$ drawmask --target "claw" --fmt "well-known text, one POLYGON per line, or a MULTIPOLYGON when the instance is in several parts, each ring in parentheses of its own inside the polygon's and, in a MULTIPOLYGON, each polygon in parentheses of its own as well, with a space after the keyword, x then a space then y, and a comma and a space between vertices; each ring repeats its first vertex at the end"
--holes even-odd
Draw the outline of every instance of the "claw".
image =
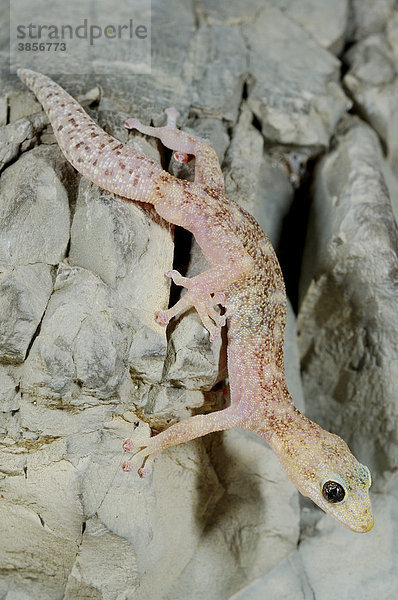
POLYGON ((138 475, 142 478, 144 478, 148 476, 152 473, 152 467, 143 467, 138 469, 138 475))
POLYGON ((162 326, 167 326, 170 320, 170 318, 167 313, 168 313, 168 311, 162 310, 155 313, 155 319, 158 324, 162 326))
POLYGON ((132 451, 136 446, 132 439, 128 438, 123 442, 123 449, 126 451, 132 451))
POLYGON ((122 465, 122 470, 126 472, 133 470, 133 467, 130 461, 124 461, 122 465))
POLYGON ((124 123, 125 127, 128 129, 136 129, 140 122, 137 118, 128 118, 124 123))
POLYGON ((177 270, 174 269, 166 273, 166 276, 171 279, 177 285, 187 287, 184 283, 189 281, 189 279, 181 275, 177 270))
POLYGON ((185 153, 181 152, 174 152, 174 154, 173 155, 175 160, 180 163, 188 163, 189 161, 189 155, 185 153))
POLYGON ((210 342, 214 342, 218 340, 220 338, 221 334, 221 328, 217 327, 214 327, 211 332, 209 330, 209 338, 210 342))
POLYGON ((213 299, 215 304, 219 304, 223 306, 225 305, 226 301, 226 296, 224 292, 215 292, 213 295, 213 299))
POLYGON ((179 111, 175 108, 173 107, 169 107, 164 110, 165 114, 166 114, 167 120, 166 126, 170 128, 176 128, 176 124, 177 120, 180 116, 180 115, 179 111))

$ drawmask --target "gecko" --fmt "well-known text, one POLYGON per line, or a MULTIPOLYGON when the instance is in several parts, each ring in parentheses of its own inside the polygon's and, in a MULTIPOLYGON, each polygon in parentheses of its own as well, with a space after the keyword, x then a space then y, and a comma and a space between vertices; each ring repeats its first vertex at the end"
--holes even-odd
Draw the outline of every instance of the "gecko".
POLYGON ((122 465, 127 472, 140 465, 139 474, 146 477, 151 471, 154 460, 163 449, 215 432, 237 427, 252 431, 267 442, 276 455, 288 477, 302 494, 310 498, 322 509, 352 531, 361 533, 369 531, 374 524, 369 493, 371 476, 368 468, 356 459, 345 442, 337 435, 327 431, 300 412, 295 406, 286 384, 284 365, 284 336, 287 302, 282 272, 270 240, 253 217, 225 194, 224 179, 216 152, 210 143, 177 129, 177 109, 166 109, 167 123, 162 127, 147 126, 136 119, 125 120, 126 127, 157 138, 182 162, 194 157, 194 181, 190 182, 173 176, 146 155, 122 143, 99 127, 72 96, 47 76, 27 69, 18 69, 17 75, 36 96, 47 114, 61 151, 77 171, 96 185, 128 200, 151 204, 163 219, 191 231, 209 264, 208 270, 191 278, 184 277, 174 269, 165 275, 187 290, 174 306, 156 313, 156 321, 163 326, 182 311, 194 306, 212 341, 218 337, 222 326, 227 325, 227 361, 231 403, 226 408, 206 414, 191 416, 138 444, 129 439, 124 441, 124 450, 137 450, 136 454, 122 465), (216 308, 221 306, 225 311, 224 315, 216 308))

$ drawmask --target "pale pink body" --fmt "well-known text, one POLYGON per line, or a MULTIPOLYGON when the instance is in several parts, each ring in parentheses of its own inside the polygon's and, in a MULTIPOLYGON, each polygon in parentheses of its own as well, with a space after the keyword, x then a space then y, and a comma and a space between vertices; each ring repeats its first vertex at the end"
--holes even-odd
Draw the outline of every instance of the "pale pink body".
MULTIPOLYGON (((164 325, 181 310, 194 306, 213 340, 226 320, 228 328, 228 369, 230 385, 230 406, 223 410, 204 415, 198 415, 177 423, 147 441, 133 458, 124 464, 125 470, 130 470, 133 464, 142 465, 140 475, 150 473, 152 460, 163 449, 201 436, 211 432, 238 426, 254 431, 270 444, 288 475, 302 493, 309 496, 323 509, 355 531, 368 531, 373 523, 368 492, 370 481, 369 471, 355 459, 344 442, 309 420, 295 408, 285 382, 283 347, 286 312, 286 297, 282 273, 270 241, 253 217, 225 196, 223 177, 215 151, 209 144, 176 129, 176 111, 169 109, 167 126, 159 128, 145 126, 134 118, 126 122, 126 126, 159 138, 163 144, 174 151, 178 160, 186 161, 188 155, 195 155, 195 179, 193 183, 174 178, 148 157, 121 143, 98 127, 74 99, 50 79, 40 74, 23 69, 18 72, 20 77, 36 95, 49 116, 57 140, 66 157, 77 170, 96 184, 125 198, 152 204, 162 217, 191 231, 209 263, 209 270, 191 279, 186 279, 174 270, 168 274, 178 284, 187 288, 187 292, 175 306, 156 315, 158 322, 164 325), (340 502, 325 496, 329 483, 344 489, 344 498, 340 502), (214 307, 220 303, 227 309, 224 317, 214 307)), ((134 442, 126 439, 125 450, 133 450, 134 442)))

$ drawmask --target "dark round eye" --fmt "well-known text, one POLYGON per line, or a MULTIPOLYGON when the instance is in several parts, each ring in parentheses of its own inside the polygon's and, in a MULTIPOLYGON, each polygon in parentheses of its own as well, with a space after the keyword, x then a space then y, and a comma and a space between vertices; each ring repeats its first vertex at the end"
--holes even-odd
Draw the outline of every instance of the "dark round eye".
POLYGON ((332 481, 327 481, 322 488, 322 493, 324 497, 328 502, 335 503, 341 502, 345 496, 345 491, 342 485, 336 482, 332 481))

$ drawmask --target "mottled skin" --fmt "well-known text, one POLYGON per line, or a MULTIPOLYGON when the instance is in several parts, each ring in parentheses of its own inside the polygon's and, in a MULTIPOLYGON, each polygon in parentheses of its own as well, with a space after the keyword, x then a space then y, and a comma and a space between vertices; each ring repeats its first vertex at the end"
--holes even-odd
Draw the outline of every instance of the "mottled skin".
MULTIPOLYGON (((343 440, 309 420, 296 409, 285 383, 284 364, 284 333, 286 313, 286 298, 282 273, 271 243, 254 218, 224 195, 224 181, 215 151, 210 145, 175 128, 176 111, 169 109, 167 126, 159 128, 148 127, 133 119, 126 122, 126 126, 157 137, 184 162, 188 155, 195 155, 195 179, 193 183, 174 178, 148 157, 123 144, 99 128, 72 97, 50 79, 32 71, 20 69, 17 74, 36 95, 48 115, 61 150, 76 169, 97 185, 125 198, 153 204, 158 213, 167 220, 192 232, 200 246, 210 266, 209 270, 191 279, 185 278, 175 271, 168 273, 176 283, 187 288, 186 294, 172 309, 156 313, 157 321, 164 325, 181 310, 194 306, 213 340, 226 320, 228 327, 228 366, 231 400, 229 408, 209 414, 195 416, 177 423, 149 440, 130 461, 124 463, 124 470, 130 470, 133 463, 146 465, 139 470, 142 476, 150 472, 153 458, 163 449, 201 436, 210 432, 236 427, 252 430, 266 440, 276 454, 289 477, 301 492, 346 526, 356 532, 366 532, 374 525, 368 491, 371 483, 369 470, 356 460, 343 440), (221 317, 215 308, 218 303, 226 307, 225 317, 221 317)), ((124 447, 130 451, 134 446, 132 440, 126 440, 124 447)))

